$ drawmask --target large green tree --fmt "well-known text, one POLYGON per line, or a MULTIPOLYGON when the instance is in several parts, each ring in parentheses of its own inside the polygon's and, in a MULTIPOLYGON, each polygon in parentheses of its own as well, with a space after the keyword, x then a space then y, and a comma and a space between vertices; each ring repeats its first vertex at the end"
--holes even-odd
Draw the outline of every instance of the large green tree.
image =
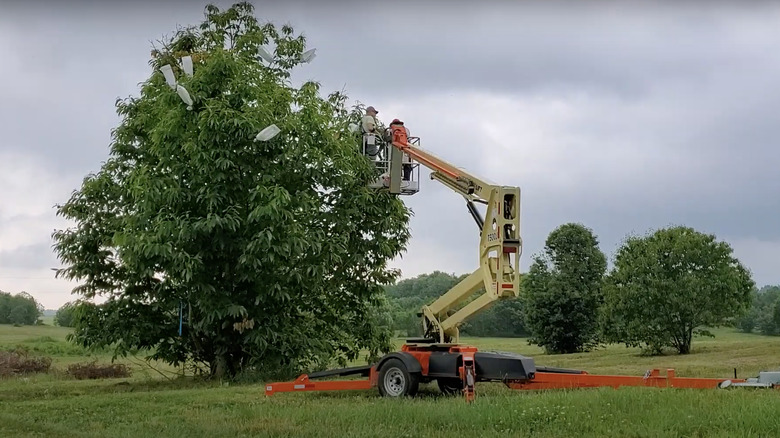
POLYGON ((650 352, 657 353, 666 347, 674 347, 681 355, 691 352, 692 339, 695 334, 710 335, 706 328, 729 324, 749 306, 754 283, 749 272, 733 255, 729 243, 717 241, 714 235, 699 232, 689 227, 678 226, 661 229, 649 235, 628 237, 616 254, 614 268, 607 277, 605 290, 604 329, 609 340, 624 343, 629 346, 641 346, 650 352))
POLYGON ((523 277, 522 292, 527 329, 531 334, 530 342, 543 347, 550 353, 569 353, 589 350, 599 344, 599 310, 602 300, 602 285, 606 267, 606 257, 598 246, 598 239, 590 229, 578 223, 567 223, 553 230, 547 238, 543 254, 535 256, 527 274, 523 277))
POLYGON ((224 10, 208 5, 201 25, 181 29, 153 51, 152 70, 138 96, 116 101, 121 123, 114 131, 109 158, 57 211, 75 225, 54 234, 56 249, 65 267, 58 274, 81 282, 74 292, 96 304, 80 306, 73 339, 86 346, 112 346, 118 356, 139 348, 150 351, 150 358, 177 364, 191 361, 213 376, 232 376, 247 369, 290 374, 356 358, 364 348, 372 357, 391 348, 388 326, 371 317, 382 303, 384 285, 392 283, 398 274, 386 264, 406 248, 409 212, 397 197, 367 187, 375 171, 359 152, 358 142, 348 125, 360 116, 346 106, 346 96, 337 92, 321 98, 316 81, 293 86, 290 72, 311 58, 303 35, 297 35, 289 25, 279 26, 258 21, 250 4, 240 3, 224 10), (272 124, 280 130, 271 139, 255 137, 272 124), (179 58, 192 58, 194 74, 188 75, 179 58), (169 65, 177 83, 170 87, 162 72, 169 65))

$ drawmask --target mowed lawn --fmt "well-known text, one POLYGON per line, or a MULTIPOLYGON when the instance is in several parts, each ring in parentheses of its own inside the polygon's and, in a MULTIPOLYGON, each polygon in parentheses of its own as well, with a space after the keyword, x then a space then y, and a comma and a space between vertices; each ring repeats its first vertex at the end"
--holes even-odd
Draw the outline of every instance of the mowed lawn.
MULTIPOLYGON (((177 369, 157 366, 168 378, 134 361, 128 361, 135 373, 131 378, 78 381, 63 373, 68 364, 96 360, 107 363, 111 357, 104 354, 90 356, 83 350, 64 341, 69 330, 51 326, 29 327, 0 326, 0 349, 23 345, 36 353, 53 357, 52 373, 21 378, 0 379, 0 437, 46 436, 51 437, 191 437, 295 436, 340 437, 503 436, 612 436, 627 437, 688 436, 757 437, 780 436, 780 391, 763 389, 695 390, 642 388, 562 390, 538 392, 510 390, 499 384, 477 384, 477 401, 469 406, 460 397, 441 397, 434 384, 424 385, 416 399, 390 400, 380 398, 375 391, 281 393, 266 398, 262 384, 223 385, 173 377, 177 369)), ((522 339, 463 339, 483 350, 513 351, 534 357, 537 364, 582 369, 592 373, 613 373, 641 375, 649 368, 674 368, 680 377, 732 377, 736 367, 739 377, 755 376, 759 370, 780 369, 780 338, 741 334, 729 329, 716 330, 716 339, 696 339, 693 353, 685 356, 641 357, 637 349, 614 346, 590 353, 548 356, 522 339)))

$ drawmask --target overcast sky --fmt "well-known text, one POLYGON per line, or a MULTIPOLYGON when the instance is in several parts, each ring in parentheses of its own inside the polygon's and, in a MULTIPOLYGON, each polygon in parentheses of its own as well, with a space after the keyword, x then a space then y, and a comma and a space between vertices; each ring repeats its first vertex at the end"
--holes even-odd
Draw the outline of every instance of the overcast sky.
MULTIPOLYGON (((647 2, 590 2, 296 1, 254 2, 259 19, 292 24, 318 52, 313 63, 299 68, 295 78, 320 80, 324 92, 345 89, 349 97, 378 108, 382 120, 402 119, 426 149, 496 183, 522 187, 523 269, 556 226, 577 221, 593 229, 610 259, 624 235, 676 224, 688 225, 729 242, 760 285, 780 283, 780 148, 780 4, 767 2, 690 2, 673 5, 647 2)), ((70 283, 53 279, 52 267, 60 266, 51 249, 51 231, 68 225, 55 216, 54 204, 65 201, 88 172, 97 171, 107 156, 111 129, 118 124, 114 99, 138 94, 138 83, 148 78, 151 42, 183 25, 200 23, 206 2, 65 2, 0 0, 0 291, 28 291, 50 309, 72 299, 70 283)), ((460 197, 428 178, 424 170, 422 192, 404 200, 415 210, 409 251, 394 264, 408 277, 435 270, 465 274, 477 267, 478 232, 460 197)))

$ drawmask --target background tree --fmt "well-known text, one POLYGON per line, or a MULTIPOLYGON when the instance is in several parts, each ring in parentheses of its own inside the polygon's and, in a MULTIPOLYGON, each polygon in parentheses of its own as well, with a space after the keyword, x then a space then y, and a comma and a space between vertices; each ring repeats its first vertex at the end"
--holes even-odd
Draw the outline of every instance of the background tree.
POLYGON ((518 298, 509 298, 500 300, 487 309, 476 315, 472 319, 468 320, 461 326, 460 331, 461 335, 465 336, 486 337, 499 337, 503 338, 524 337, 529 334, 525 326, 525 316, 522 299, 518 298))
POLYGON ((780 334, 780 314, 775 312, 780 312, 780 286, 765 286, 760 289, 751 292, 751 302, 750 309, 738 318, 735 325, 742 331, 748 333, 757 332, 766 335, 775 335, 780 334))
POLYGON ((7 292, 0 291, 0 324, 34 325, 40 323, 40 317, 43 312, 43 306, 31 295, 26 292, 21 292, 15 295, 7 292))
POLYGON ((142 85, 140 96, 116 101, 121 123, 114 131, 109 158, 97 173, 89 175, 58 212, 76 225, 54 234, 57 253, 66 267, 57 274, 82 282, 74 291, 85 300, 104 297, 104 303, 81 306, 72 339, 87 347, 111 346, 117 356, 138 348, 154 352, 149 357, 176 365, 189 360, 213 376, 232 376, 248 369, 285 376, 355 358, 365 349, 372 357, 391 348, 388 327, 366 316, 382 305, 383 285, 392 283, 398 275, 386 265, 406 247, 409 212, 397 197, 366 187, 376 172, 359 152, 359 145, 347 125, 357 117, 345 106, 346 96, 337 92, 321 98, 318 83, 309 81, 296 88, 290 81, 291 70, 305 61, 306 41, 290 27, 258 22, 249 3, 239 3, 223 11, 209 4, 201 25, 180 30, 153 53, 151 76, 142 85), (256 141, 256 134, 273 123, 280 132, 268 141, 256 141), (169 86, 159 68, 170 64, 180 89, 169 86), (194 76, 185 75, 178 60, 187 54, 193 58, 194 76), (273 58, 270 63, 257 55, 263 45, 273 58), (192 102, 183 103, 182 90, 186 90, 192 102))
POLYGON ((546 241, 543 254, 535 256, 528 272, 523 278, 522 289, 526 328, 531 334, 530 342, 543 347, 550 353, 569 353, 588 350, 599 344, 598 312, 602 300, 601 293, 603 277, 606 270, 606 257, 598 247, 598 240, 591 230, 581 224, 569 223, 560 226, 551 232, 546 241))
POLYGON ((747 333, 752 333, 756 327, 758 316, 758 311, 756 303, 758 299, 758 292, 755 288, 751 291, 750 298, 751 306, 736 318, 735 325, 740 331, 747 333))
POLYGON ((772 301, 771 297, 773 293, 770 292, 765 294, 758 301, 758 306, 754 308, 756 316, 755 323, 758 330, 762 335, 775 336, 780 335, 780 298, 776 297, 772 301))
POLYGON ((421 318, 416 315, 424 305, 429 304, 453 287, 464 277, 439 271, 435 271, 430 273, 422 274, 412 278, 405 279, 386 287, 387 296, 390 304, 393 329, 401 336, 415 337, 422 336, 422 325, 421 318))
POLYGON ((79 304, 76 302, 67 302, 58 309, 55 314, 54 319, 54 324, 63 327, 74 327, 76 319, 76 308, 79 304))
POLYGON ((712 335, 705 329, 730 323, 749 305, 751 291, 754 285, 749 272, 732 254, 732 248, 726 243, 716 241, 715 236, 698 232, 692 228, 679 226, 659 230, 647 236, 627 238, 616 254, 614 270, 607 276, 606 297, 604 310, 605 332, 610 341, 624 343, 629 346, 642 346, 649 351, 657 353, 667 346, 673 347, 681 354, 690 353, 693 334, 712 335))

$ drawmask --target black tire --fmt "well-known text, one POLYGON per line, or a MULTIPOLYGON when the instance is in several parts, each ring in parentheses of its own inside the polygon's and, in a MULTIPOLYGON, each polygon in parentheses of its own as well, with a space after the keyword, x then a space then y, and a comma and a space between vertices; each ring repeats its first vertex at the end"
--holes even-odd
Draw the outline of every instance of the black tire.
POLYGON ((420 377, 418 373, 410 373, 404 363, 400 360, 396 358, 389 358, 380 368, 378 378, 378 386, 380 394, 385 397, 395 397, 414 396, 418 390, 420 377))
POLYGON ((451 395, 460 394, 463 389, 463 384, 460 378, 437 378, 437 384, 439 389, 443 394, 447 395, 451 395))

